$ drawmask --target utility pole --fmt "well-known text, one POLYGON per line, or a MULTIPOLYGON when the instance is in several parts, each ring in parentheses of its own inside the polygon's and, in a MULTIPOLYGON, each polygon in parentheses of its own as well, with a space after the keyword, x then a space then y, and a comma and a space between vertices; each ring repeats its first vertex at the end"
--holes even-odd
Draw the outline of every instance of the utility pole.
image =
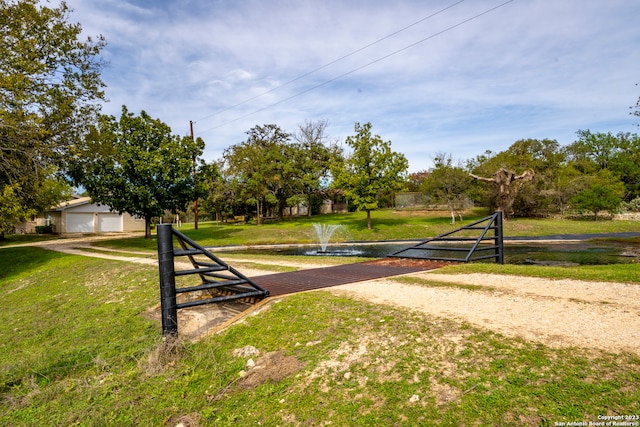
MULTIPOLYGON (((198 204, 197 195, 195 196, 193 209, 194 213, 194 229, 198 230, 198 204)), ((196 179, 197 168, 196 161, 196 157, 194 153, 193 162, 193 167, 194 185, 195 187, 196 179)), ((193 121, 190 120, 190 135, 193 143, 194 141, 195 143, 193 128, 193 121)))

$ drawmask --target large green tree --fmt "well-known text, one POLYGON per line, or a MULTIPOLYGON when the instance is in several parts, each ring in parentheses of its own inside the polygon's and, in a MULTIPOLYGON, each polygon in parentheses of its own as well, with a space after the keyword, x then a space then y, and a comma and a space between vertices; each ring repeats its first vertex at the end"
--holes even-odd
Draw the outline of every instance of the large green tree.
POLYGON ((640 138, 635 134, 620 132, 616 134, 599 132, 591 132, 587 130, 577 131, 578 138, 575 142, 569 145, 566 149, 571 165, 584 174, 594 176, 602 170, 606 169, 610 171, 620 180, 624 183, 625 189, 624 198, 628 201, 640 196, 640 138))
POLYGON ((556 195, 552 185, 565 166, 566 156, 555 139, 522 139, 515 142, 504 152, 504 156, 510 159, 508 163, 516 170, 532 170, 535 174, 532 179, 520 182, 513 206, 514 215, 521 216, 545 216, 560 209, 555 205, 556 195))
POLYGON ((17 223, 27 221, 31 218, 71 196, 72 190, 66 180, 49 171, 44 170, 35 182, 30 182, 25 178, 14 181, 0 188, 0 240, 5 240, 5 235, 13 232, 17 223))
POLYGON ((194 180, 193 159, 201 155, 204 147, 204 142, 199 138, 194 141, 191 137, 184 137, 173 135, 169 126, 158 119, 153 119, 144 110, 137 116, 129 112, 124 105, 119 120, 112 116, 102 116, 99 125, 87 136, 85 145, 75 153, 76 157, 72 163, 71 174, 75 183, 84 187, 95 202, 109 206, 115 211, 120 213, 124 212, 144 218, 147 239, 151 237, 150 226, 153 217, 161 216, 165 210, 184 210, 187 204, 199 195, 194 180))
POLYGON ((292 190, 296 182, 294 178, 297 171, 295 162, 296 158, 289 143, 291 135, 273 123, 261 126, 255 126, 247 132, 248 138, 243 142, 229 147, 224 153, 224 158, 229 178, 235 182, 240 191, 239 196, 246 202, 255 204, 257 209, 257 221, 258 225, 262 224, 263 212, 266 205, 277 207, 280 219, 286 205, 286 201, 292 194, 292 190))
POLYGON ((595 173, 602 169, 609 168, 611 160, 624 149, 625 134, 614 135, 610 132, 606 133, 598 132, 594 133, 589 130, 580 130, 576 132, 578 139, 567 147, 566 150, 570 160, 579 171, 589 174, 595 173))
POLYGON ((307 121, 299 126, 299 131, 293 136, 297 142, 296 156, 297 154, 297 169, 299 173, 300 184, 308 206, 307 214, 310 218, 312 214, 313 198, 319 196, 327 189, 330 176, 330 167, 335 159, 341 157, 341 149, 334 143, 327 142, 326 129, 329 123, 325 120, 307 121))
POLYGON ((629 201, 634 199, 640 197, 640 138, 637 134, 621 133, 617 133, 620 148, 613 156, 609 164, 609 169, 625 184, 625 200, 629 201))
POLYGON ((407 188, 409 192, 423 192, 425 186, 430 174, 430 172, 426 170, 420 170, 422 171, 415 172, 408 175, 407 182, 407 188))
POLYGON ((496 154, 487 152, 468 163, 468 168, 474 176, 492 177, 482 181, 488 181, 494 184, 490 186, 476 186, 474 198, 492 209, 502 209, 506 218, 512 215, 525 216, 543 216, 558 210, 554 207, 557 199, 554 186, 566 163, 566 155, 555 140, 547 139, 523 139, 515 142, 507 149, 496 154), (521 175, 528 171, 526 176, 521 175))
MULTIPOLYGON (((102 65, 99 54, 104 45, 103 38, 80 40, 81 25, 69 22, 70 11, 65 2, 56 7, 50 7, 37 0, 0 0, 0 194, 7 195, 0 202, 0 212, 13 212, 13 219, 22 218, 26 215, 14 215, 18 212, 29 213, 51 201, 50 191, 40 191, 42 186, 61 189, 53 199, 58 202, 64 195, 56 174, 62 174, 69 148, 77 143, 89 125, 94 123, 104 96, 102 89, 104 85, 100 77, 102 65), (39 194, 44 198, 36 199, 39 194)), ((0 219, 6 224, 9 216, 0 219)))
POLYGON ((203 165, 198 169, 197 179, 203 187, 204 191, 200 205, 204 211, 211 215, 215 215, 216 220, 222 220, 233 213, 233 201, 235 195, 232 191, 231 187, 221 172, 220 164, 216 162, 203 165))
POLYGON ((570 164, 559 169, 558 173, 554 175, 553 179, 550 183, 550 187, 544 193, 548 198, 553 206, 553 210, 564 216, 566 211, 570 206, 570 200, 588 185, 583 178, 582 174, 570 164))
POLYGON ((462 221, 461 213, 468 199, 467 192, 469 189, 471 179, 466 171, 459 165, 455 165, 451 154, 437 153, 434 159, 434 167, 424 182, 423 188, 431 197, 434 201, 446 204, 450 212, 452 224, 456 221, 456 213, 462 221))
POLYGON ((588 184, 583 190, 571 199, 571 205, 577 210, 583 212, 589 212, 593 214, 594 220, 598 220, 598 214, 603 211, 607 211, 611 213, 617 209, 622 202, 622 198, 624 194, 624 184, 607 169, 602 169, 595 175, 586 177, 588 184))
POLYGON ((14 227, 15 223, 23 221, 27 218, 36 214, 37 213, 35 209, 25 206, 22 199, 19 194, 21 190, 20 186, 17 183, 12 185, 5 185, 0 194, 0 240, 5 240, 5 233, 10 232, 14 227))
POLYGON ((408 163, 405 155, 391 151, 391 141, 383 141, 379 135, 373 135, 371 131, 372 124, 368 123, 363 125, 356 123, 354 127, 356 134, 348 137, 345 142, 354 151, 342 161, 335 163, 332 172, 334 178, 333 186, 343 191, 346 198, 352 202, 358 210, 363 210, 367 212, 367 227, 371 230, 371 211, 379 208, 379 196, 388 191, 399 191, 405 186, 408 163))

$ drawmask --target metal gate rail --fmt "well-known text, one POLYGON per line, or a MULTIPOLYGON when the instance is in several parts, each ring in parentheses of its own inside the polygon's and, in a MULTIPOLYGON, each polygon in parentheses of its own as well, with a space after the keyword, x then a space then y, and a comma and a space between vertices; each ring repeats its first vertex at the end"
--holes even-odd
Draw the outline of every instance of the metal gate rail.
POLYGON ((452 231, 421 242, 414 246, 406 248, 389 255, 389 257, 410 258, 445 261, 468 262, 477 260, 494 258, 497 263, 504 264, 503 233, 502 212, 498 211, 490 216, 452 231), (470 230, 479 230, 479 235, 475 237, 463 236, 458 238, 454 234, 470 230), (460 243, 466 242, 471 244, 466 246, 453 246, 449 243, 460 243), (481 246, 482 242, 492 241, 493 244, 481 246), (493 236, 487 234, 493 230, 493 236))
POLYGON ((206 249, 175 229, 169 224, 162 224, 157 226, 158 243, 158 258, 160 279, 161 299, 162 325, 163 334, 177 334, 178 330, 177 317, 177 310, 182 308, 241 299, 261 299, 270 295, 268 291, 227 264, 206 249), (177 303, 177 294, 201 291, 215 291, 217 295, 210 298, 177 303), (176 276, 200 275, 201 284, 194 286, 176 287, 176 276), (175 257, 186 256, 194 268, 185 270, 175 270, 175 257), (173 237, 176 237, 181 249, 173 249, 173 237))

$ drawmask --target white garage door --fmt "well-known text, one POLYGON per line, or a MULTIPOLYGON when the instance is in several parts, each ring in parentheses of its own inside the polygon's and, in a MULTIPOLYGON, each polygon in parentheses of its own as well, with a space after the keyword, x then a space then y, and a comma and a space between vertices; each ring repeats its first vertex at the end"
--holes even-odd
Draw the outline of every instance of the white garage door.
POLYGON ((87 233, 94 232, 93 213, 67 213, 66 218, 66 233, 87 233))
POLYGON ((98 232, 119 232, 123 231, 123 217, 120 215, 112 213, 102 213, 98 215, 98 232))

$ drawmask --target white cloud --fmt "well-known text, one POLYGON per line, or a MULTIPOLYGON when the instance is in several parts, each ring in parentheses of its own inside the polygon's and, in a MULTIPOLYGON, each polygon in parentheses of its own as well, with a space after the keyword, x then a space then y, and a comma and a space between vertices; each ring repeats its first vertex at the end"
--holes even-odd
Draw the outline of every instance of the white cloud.
POLYGON ((412 171, 429 168, 434 152, 449 151, 457 158, 468 159, 489 149, 499 152, 521 138, 553 138, 564 144, 572 142, 576 130, 637 131, 627 111, 640 94, 637 88, 640 32, 635 21, 640 12, 640 4, 626 0, 599 1, 595 0, 517 0, 466 23, 460 23, 501 4, 502 0, 468 0, 335 63, 330 63, 452 4, 456 0, 427 2, 400 0, 395 2, 362 0, 345 1, 225 0, 156 1, 68 0, 87 35, 104 34, 109 44, 103 54, 112 64, 103 74, 110 100, 104 111, 117 116, 123 103, 132 111, 143 110, 169 124, 176 133, 187 133, 189 120, 196 121, 195 132, 207 142, 206 160, 217 159, 225 148, 246 138, 245 132, 256 124, 275 123, 292 133, 303 120, 328 119, 331 136, 342 139, 353 132, 354 122, 371 122, 375 132, 409 158, 412 171), (292 81, 320 67, 324 68, 292 81))

